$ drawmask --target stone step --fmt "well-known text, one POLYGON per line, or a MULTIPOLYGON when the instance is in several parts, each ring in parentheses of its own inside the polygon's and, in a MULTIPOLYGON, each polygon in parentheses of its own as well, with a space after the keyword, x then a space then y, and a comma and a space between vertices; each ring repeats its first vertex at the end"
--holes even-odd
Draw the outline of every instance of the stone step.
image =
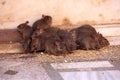
POLYGON ((119 24, 116 24, 112 25, 93 25, 93 26, 97 31, 98 32, 102 33, 104 37, 105 36, 120 36, 120 24, 118 25, 119 24))
POLYGON ((4 30, 0 30, 0 43, 5 43, 14 42, 18 42, 22 40, 21 37, 21 36, 17 30, 15 29, 6 29, 4 30))
POLYGON ((21 44, 19 43, 0 43, 0 53, 23 53, 23 49, 21 44))
MULTIPOLYGON (((97 31, 98 32, 102 34, 104 35, 102 36, 108 37, 106 36, 112 37, 110 36, 115 37, 120 36, 120 24, 109 24, 107 25, 93 25, 93 26, 97 31)), ((10 41, 15 42, 19 42, 23 39, 21 39, 21 35, 19 33, 16 29, 6 29, 4 30, 0 30, 0 43, 9 43, 10 41)), ((72 26, 72 28, 75 27, 77 26, 72 26)))
MULTIPOLYGON (((22 53, 23 51, 22 46, 19 42, 22 40, 20 35, 16 29, 6 29, 4 30, 0 30, 0 53, 22 53)), ((110 45, 120 45, 120 24, 111 24, 109 25, 93 25, 97 31, 98 32, 102 33, 104 37, 106 37, 110 43, 110 45)))
MULTIPOLYGON (((22 53, 23 51, 22 45, 19 43, 0 43, 0 53, 22 53)), ((120 45, 120 36, 118 37, 106 37, 110 43, 110 45, 120 45)))

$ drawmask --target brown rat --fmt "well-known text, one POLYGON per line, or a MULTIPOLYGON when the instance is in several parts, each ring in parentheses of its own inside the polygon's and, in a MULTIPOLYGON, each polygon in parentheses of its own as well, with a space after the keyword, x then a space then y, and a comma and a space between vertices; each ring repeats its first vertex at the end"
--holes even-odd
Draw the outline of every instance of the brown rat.
POLYGON ((17 30, 18 30, 22 37, 23 41, 22 40, 23 47, 25 50, 25 52, 29 52, 29 49, 30 45, 29 47, 31 40, 30 38, 32 29, 28 24, 29 22, 27 20, 26 22, 21 24, 17 26, 17 30))

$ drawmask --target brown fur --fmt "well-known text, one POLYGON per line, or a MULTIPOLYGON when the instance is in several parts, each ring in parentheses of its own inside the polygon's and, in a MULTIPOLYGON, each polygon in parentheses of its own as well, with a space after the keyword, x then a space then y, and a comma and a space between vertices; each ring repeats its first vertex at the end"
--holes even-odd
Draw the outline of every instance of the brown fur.
POLYGON ((68 52, 70 52, 76 49, 76 44, 71 34, 71 33, 66 30, 58 30, 58 32, 57 33, 60 38, 65 45, 68 52))
POLYGON ((109 41, 104 37, 103 36, 102 34, 98 33, 98 40, 101 48, 106 46, 110 45, 109 41))
POLYGON ((100 47, 98 40, 97 33, 95 29, 96 28, 94 28, 90 25, 83 25, 79 27, 71 30, 70 32, 71 32, 74 38, 73 38, 77 45, 77 48, 80 49, 90 50, 91 49, 98 50, 100 47))
POLYGON ((94 36, 86 36, 86 37, 81 39, 77 41, 78 47, 77 46, 78 49, 91 50, 96 50, 100 49, 100 45, 98 41, 99 40, 95 40, 94 36))
POLYGON ((26 21, 26 22, 21 24, 17 26, 17 30, 18 30, 22 37, 23 41, 22 40, 23 47, 25 50, 25 52, 29 52, 29 47, 31 46, 29 46, 31 41, 30 36, 32 29, 28 24, 28 21, 26 21))
POLYGON ((35 30, 39 29, 45 29, 51 26, 52 22, 52 17, 47 15, 42 15, 42 18, 34 22, 32 27, 34 32, 35 30))
POLYGON ((45 47, 45 51, 49 54, 57 55, 64 54, 67 52, 66 49, 65 45, 63 44, 59 38, 53 37, 48 37, 50 38, 46 40, 45 47))

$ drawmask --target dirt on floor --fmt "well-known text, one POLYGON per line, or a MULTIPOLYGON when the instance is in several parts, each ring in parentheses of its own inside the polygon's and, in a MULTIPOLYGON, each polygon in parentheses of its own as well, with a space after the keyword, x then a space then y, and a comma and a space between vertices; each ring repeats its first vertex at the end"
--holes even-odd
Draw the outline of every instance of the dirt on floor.
POLYGON ((90 50, 87 51, 83 50, 77 50, 72 52, 74 53, 62 55, 58 56, 50 55, 46 53, 41 53, 43 52, 39 53, 19 53, 21 54, 17 53, 18 54, 14 53, 15 54, 10 53, 10 54, 8 53, 0 54, 0 60, 7 60, 5 61, 10 60, 17 61, 17 60, 21 61, 25 60, 23 61, 27 60, 25 61, 32 61, 30 62, 34 61, 38 61, 42 63, 42 62, 46 62, 50 63, 54 62, 56 63, 67 62, 65 63, 69 62, 73 62, 84 61, 89 61, 96 60, 94 61, 103 60, 112 60, 110 61, 115 60, 120 60, 120 45, 118 46, 111 46, 105 47, 99 50, 100 51, 90 50))

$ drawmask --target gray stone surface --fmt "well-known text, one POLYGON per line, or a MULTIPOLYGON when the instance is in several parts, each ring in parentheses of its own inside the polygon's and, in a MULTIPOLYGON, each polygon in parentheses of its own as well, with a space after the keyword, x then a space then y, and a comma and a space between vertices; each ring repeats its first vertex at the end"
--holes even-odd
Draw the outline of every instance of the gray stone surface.
POLYGON ((4 59, 0 59, 0 80, 119 80, 120 78, 120 59, 111 61, 105 60, 93 61, 75 62, 58 62, 52 63, 48 61, 49 62, 41 62, 41 59, 38 57, 34 55, 35 56, 31 57, 29 53, 28 59, 27 56, 22 56, 19 58, 14 58, 9 55, 5 56, 4 55, 4 59), (9 57, 12 59, 7 59, 7 57, 9 57))
POLYGON ((120 80, 120 71, 116 70, 111 70, 113 71, 89 71, 75 72, 60 72, 61 76, 65 79, 63 80, 120 80))
POLYGON ((31 62, 27 61, 29 62, 14 61, 0 61, 0 80, 51 80, 47 74, 45 70, 39 62, 33 62, 35 63, 31 62), (6 74, 6 71, 10 71, 9 72, 9 73, 6 74), (17 72, 15 73, 13 75, 13 72, 17 72), (10 74, 12 73, 12 75, 10 74), (10 72, 11 71, 11 73, 10 72))

